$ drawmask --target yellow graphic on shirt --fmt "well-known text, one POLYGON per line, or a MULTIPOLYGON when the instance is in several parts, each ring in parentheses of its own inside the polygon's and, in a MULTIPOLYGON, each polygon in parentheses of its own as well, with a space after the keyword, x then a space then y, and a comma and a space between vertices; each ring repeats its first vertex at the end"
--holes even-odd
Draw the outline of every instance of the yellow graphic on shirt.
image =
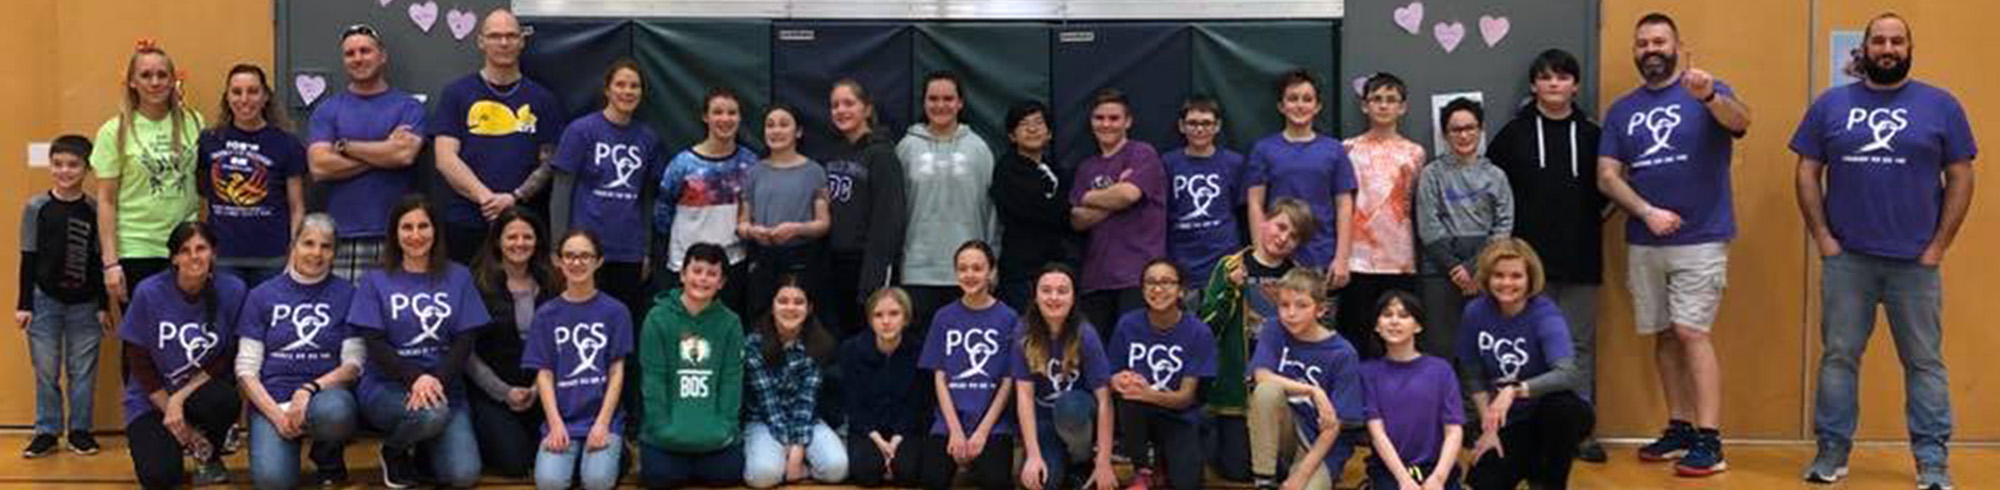
POLYGON ((481 100, 472 104, 467 113, 466 127, 471 134, 485 136, 505 136, 518 133, 531 134, 535 133, 537 118, 529 105, 524 105, 517 110, 511 110, 500 102, 489 100, 481 100))

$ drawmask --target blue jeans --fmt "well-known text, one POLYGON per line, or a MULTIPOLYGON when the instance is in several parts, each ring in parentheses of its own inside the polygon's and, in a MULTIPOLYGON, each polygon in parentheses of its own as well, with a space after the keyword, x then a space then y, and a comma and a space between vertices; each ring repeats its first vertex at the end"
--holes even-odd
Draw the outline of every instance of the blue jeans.
POLYGON ((602 490, 616 487, 621 472, 620 459, 623 448, 622 438, 617 433, 611 433, 606 448, 595 450, 586 450, 587 438, 571 437, 566 451, 558 453, 549 451, 537 441, 538 449, 534 466, 534 479, 537 488, 543 490, 564 490, 570 488, 573 478, 580 481, 582 488, 589 490, 602 490))
POLYGON ((1904 373, 1905 409, 1912 450, 1920 468, 1943 467, 1947 462, 1947 445, 1953 426, 1946 367, 1941 352, 1941 283, 1938 269, 1907 260, 1890 259, 1846 251, 1822 261, 1822 350, 1813 420, 1820 450, 1844 457, 1850 451, 1859 411, 1857 399, 1859 363, 1875 325, 1876 305, 1885 307, 1890 330, 1904 373))
MULTIPOLYGON (((328 388, 311 397, 307 407, 303 435, 312 440, 312 456, 316 465, 322 469, 345 467, 341 451, 356 430, 358 422, 356 402, 352 393, 344 389, 328 388)), ((250 411, 249 422, 250 445, 249 472, 257 489, 286 489, 299 487, 299 473, 300 439, 283 439, 274 424, 254 408, 250 411)))
MULTIPOLYGON (((744 452, 744 479, 747 486, 754 488, 772 488, 784 483, 786 456, 786 447, 774 436, 769 425, 762 422, 750 422, 745 425, 744 452)), ((845 479, 848 472, 848 459, 844 443, 836 433, 824 423, 815 421, 811 434, 811 440, 805 447, 805 462, 812 480, 821 483, 835 483, 845 479)))
POLYGON ((1037 442, 1046 470, 1045 488, 1066 488, 1069 471, 1073 465, 1089 462, 1092 456, 1095 437, 1096 399, 1089 390, 1072 390, 1057 396, 1048 415, 1037 413, 1037 442))
POLYGON ((34 431, 38 434, 60 434, 64 431, 63 390, 58 384, 62 374, 67 373, 67 389, 69 408, 68 431, 89 431, 93 426, 92 414, 97 363, 103 331, 96 314, 100 307, 95 301, 73 304, 65 304, 36 290, 33 294, 33 316, 27 328, 30 354, 35 380, 35 410, 34 431))
POLYGON ((462 488, 475 484, 482 470, 480 454, 467 408, 460 406, 411 411, 405 409, 406 387, 395 387, 381 392, 363 402, 363 413, 370 425, 384 432, 383 451, 407 451, 413 448, 427 453, 435 475, 441 485, 462 488))

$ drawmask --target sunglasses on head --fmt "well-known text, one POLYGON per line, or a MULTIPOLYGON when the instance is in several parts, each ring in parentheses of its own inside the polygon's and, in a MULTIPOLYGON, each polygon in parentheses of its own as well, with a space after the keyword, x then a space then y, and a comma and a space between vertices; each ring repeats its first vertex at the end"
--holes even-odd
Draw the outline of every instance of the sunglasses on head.
POLYGON ((340 37, 342 40, 355 35, 364 35, 379 41, 380 37, 376 29, 366 24, 353 24, 344 29, 340 37))

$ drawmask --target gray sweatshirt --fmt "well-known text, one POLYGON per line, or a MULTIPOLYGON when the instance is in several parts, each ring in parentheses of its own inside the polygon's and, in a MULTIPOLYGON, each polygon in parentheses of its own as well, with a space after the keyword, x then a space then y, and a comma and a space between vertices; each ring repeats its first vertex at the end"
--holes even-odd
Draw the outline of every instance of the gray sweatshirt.
POLYGON ((998 252, 999 225, 994 203, 987 197, 995 159, 986 143, 965 124, 959 124, 952 135, 933 135, 925 123, 914 124, 896 147, 896 154, 904 165, 908 221, 902 256, 903 284, 917 286, 950 286, 956 284, 953 260, 956 249, 969 239, 986 240, 998 252))
POLYGON ((1513 195, 1505 173, 1482 156, 1469 164, 1456 155, 1446 154, 1423 166, 1418 181, 1415 213, 1422 254, 1418 273, 1430 275, 1447 274, 1454 265, 1462 265, 1472 272, 1478 254, 1489 241, 1511 235, 1513 227, 1514 209, 1513 195))

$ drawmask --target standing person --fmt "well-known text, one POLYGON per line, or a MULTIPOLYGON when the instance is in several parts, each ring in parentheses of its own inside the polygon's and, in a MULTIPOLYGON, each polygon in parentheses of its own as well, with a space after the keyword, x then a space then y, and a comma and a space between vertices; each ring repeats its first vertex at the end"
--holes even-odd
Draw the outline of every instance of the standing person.
POLYGON ((61 135, 51 143, 48 158, 52 186, 46 193, 29 198, 20 223, 20 253, 15 321, 27 331, 29 354, 35 377, 35 412, 34 435, 22 454, 25 459, 46 456, 57 449, 59 435, 74 453, 93 456, 100 449, 92 435, 96 372, 103 330, 109 327, 101 260, 96 201, 84 191, 82 183, 92 149, 90 141, 81 135, 61 135), (64 415, 65 395, 68 407, 66 427, 64 415))
POLYGON ((1416 215, 1418 237, 1423 247, 1419 268, 1426 311, 1438 312, 1420 339, 1421 348, 1434 353, 1454 353, 1452 344, 1466 301, 1480 290, 1474 279, 1479 252, 1489 243, 1511 235, 1514 215, 1513 195, 1504 173, 1479 153, 1483 131, 1483 108, 1476 102, 1461 97, 1448 103, 1439 111, 1451 152, 1424 166, 1417 185, 1416 215))
POLYGON ((1218 474, 1229 481, 1245 482, 1252 481, 1250 444, 1246 416, 1250 380, 1254 373, 1246 367, 1266 319, 1279 317, 1276 304, 1281 278, 1300 265, 1292 257, 1300 245, 1309 241, 1317 225, 1306 204, 1296 198, 1277 199, 1271 208, 1271 216, 1254 231, 1258 236, 1251 246, 1222 259, 1208 277, 1199 315, 1200 320, 1209 326, 1216 340, 1216 376, 1202 388, 1211 418, 1206 423, 1204 444, 1218 474))
POLYGON ((1479 255, 1476 280, 1482 294, 1466 306, 1463 328, 1458 331, 1457 353, 1459 377, 1480 415, 1482 428, 1470 454, 1469 486, 1477 490, 1514 489, 1526 480, 1533 488, 1566 489, 1571 465, 1580 443, 1591 432, 1595 419, 1592 409, 1574 392, 1579 380, 1565 318, 1553 302, 1543 294, 1545 278, 1538 255, 1524 240, 1508 238, 1494 242, 1479 255))
POLYGON ((1417 335, 1424 329, 1425 314, 1416 295, 1400 288, 1383 291, 1378 301, 1376 330, 1386 349, 1383 357, 1364 362, 1361 367, 1365 404, 1364 411, 1373 451, 1366 472, 1375 490, 1423 489, 1438 490, 1459 488, 1459 471, 1456 461, 1462 447, 1464 412, 1459 384, 1451 362, 1444 357, 1424 355, 1417 347, 1417 335))
POLYGON ((1357 177, 1351 240, 1351 283, 1337 298, 1336 327, 1343 337, 1353 340, 1363 359, 1375 359, 1384 354, 1384 345, 1365 326, 1377 323, 1376 302, 1388 290, 1418 291, 1416 230, 1414 219, 1418 176, 1426 160, 1425 148, 1400 134, 1400 125, 1408 109, 1408 88, 1400 78, 1390 73, 1375 73, 1363 84, 1363 110, 1370 127, 1363 133, 1343 141, 1357 177))
POLYGON ((1181 269, 1168 259, 1156 259, 1146 264, 1143 280, 1147 309, 1126 314, 1120 319, 1109 346, 1110 366, 1115 372, 1109 382, 1116 398, 1119 439, 1124 451, 1133 456, 1135 486, 1192 490, 1200 488, 1204 470, 1201 440, 1202 403, 1197 391, 1202 383, 1215 377, 1216 343, 1209 327, 1182 309, 1183 283, 1181 269))
POLYGON ((244 397, 253 410, 249 416, 250 475, 257 488, 284 489, 299 487, 301 437, 312 439, 309 454, 317 470, 312 481, 321 486, 346 485, 348 475, 344 451, 358 424, 358 409, 352 389, 365 361, 366 347, 341 315, 350 308, 355 286, 345 280, 330 279, 337 230, 331 216, 319 212, 303 218, 293 239, 287 268, 280 275, 248 292, 237 327, 239 338, 234 370, 244 397))
POLYGON ((197 146, 200 159, 197 186, 205 203, 201 212, 218 237, 217 266, 232 272, 254 288, 283 271, 289 246, 279 238, 293 236, 305 215, 303 186, 307 163, 304 145, 284 128, 286 124, 280 105, 272 102, 274 96, 264 70, 256 65, 238 64, 227 75, 218 124, 200 134, 197 146))
POLYGON ((687 485, 728 486, 743 482, 746 455, 739 426, 743 387, 744 330, 736 314, 716 298, 725 285, 728 256, 722 246, 699 241, 687 247, 680 281, 682 286, 659 293, 640 333, 641 396, 646 398, 639 443, 641 484, 650 488, 676 488, 687 485))
POLYGON ((478 391, 468 394, 472 425, 486 470, 508 478, 528 478, 539 456, 536 450, 545 413, 538 406, 536 369, 524 366, 523 358, 534 334, 532 327, 539 309, 563 291, 549 269, 554 265, 538 219, 525 209, 517 206, 502 212, 481 242, 472 265, 472 281, 486 307, 490 323, 476 334, 473 351, 465 367, 466 380, 478 391))
MULTIPOLYGON (((954 72, 940 71, 926 75, 923 90, 924 122, 912 125, 896 148, 897 157, 905 164, 908 223, 902 257, 903 286, 912 296, 917 334, 923 336, 939 307, 952 302, 960 292, 954 274, 956 249, 968 241, 992 242, 998 235, 998 223, 993 201, 986 197, 993 177, 994 158, 986 142, 959 119, 964 105, 963 86, 954 72)), ((988 257, 988 269, 994 265, 988 257)))
POLYGON ((461 376, 478 334, 491 320, 469 271, 445 257, 447 238, 437 235, 433 208, 422 195, 407 195, 393 210, 389 221, 395 224, 394 243, 382 255, 380 267, 361 278, 346 320, 366 342, 369 360, 357 393, 365 420, 384 435, 380 452, 384 486, 405 489, 418 484, 417 463, 427 460, 439 486, 471 487, 480 475, 482 461, 461 376))
POLYGON ((848 470, 847 451, 838 434, 816 416, 823 372, 831 369, 835 345, 832 336, 826 332, 812 312, 812 304, 804 286, 787 276, 777 285, 767 317, 744 340, 746 387, 751 403, 744 431, 745 483, 753 488, 767 488, 810 480, 821 483, 836 483, 845 479, 848 470))
POLYGON ((696 243, 708 243, 722 247, 728 260, 724 264, 725 281, 718 283, 722 302, 732 312, 744 309, 742 290, 747 286, 749 265, 745 245, 736 233, 744 176, 757 163, 758 155, 736 140, 742 113, 737 94, 730 89, 715 87, 704 96, 701 118, 707 128, 704 139, 675 155, 661 176, 654 202, 653 233, 667 237, 666 258, 657 262, 665 269, 655 272, 656 289, 664 291, 680 287, 686 251, 696 243))
POLYGON ((518 205, 528 205, 549 182, 549 163, 568 116, 552 92, 522 75, 519 61, 527 40, 518 21, 508 8, 489 11, 480 24, 476 41, 484 63, 478 71, 445 85, 440 94, 431 129, 436 169, 448 192, 438 192, 442 199, 442 227, 452 260, 465 263, 475 255, 488 225, 504 211, 518 205))
POLYGON ((1308 267, 1323 274, 1330 288, 1344 287, 1350 278, 1351 233, 1357 184, 1354 170, 1340 141, 1316 131, 1312 123, 1323 107, 1316 79, 1306 70, 1300 69, 1284 74, 1277 83, 1279 98, 1277 108, 1285 122, 1282 132, 1264 138, 1255 143, 1249 156, 1246 172, 1246 191, 1251 229, 1258 229, 1270 216, 1266 214, 1277 199, 1288 197, 1303 200, 1318 219, 1319 227, 1301 247, 1297 259, 1308 267))
POLYGON ((760 304, 750 307, 751 315, 762 316, 770 307, 761 301, 775 294, 782 277, 789 276, 801 288, 817 294, 823 282, 819 275, 823 268, 824 250, 819 239, 827 234, 831 222, 827 173, 822 166, 798 152, 799 141, 804 132, 798 121, 796 110, 784 105, 773 105, 765 111, 764 137, 771 154, 746 171, 743 184, 744 198, 738 209, 736 229, 739 237, 750 241, 753 254, 748 292, 760 304))
POLYGON ((835 81, 829 96, 830 118, 840 139, 833 153, 822 157, 827 175, 832 221, 828 242, 829 258, 825 300, 820 303, 825 318, 831 318, 838 337, 845 340, 861 332, 869 314, 856 308, 857 302, 870 297, 878 290, 896 285, 908 218, 904 166, 896 155, 894 139, 880 128, 872 94, 852 77, 835 81))
POLYGON ((586 230, 603 239, 602 264, 597 269, 597 286, 629 309, 632 317, 640 317, 649 309, 645 285, 650 275, 648 251, 653 249, 653 235, 646 230, 653 213, 653 197, 663 164, 660 160, 660 143, 651 128, 634 120, 645 89, 638 63, 628 58, 620 58, 606 72, 603 89, 606 101, 603 110, 583 115, 565 127, 550 166, 554 173, 550 206, 551 236, 566 236, 570 230, 586 230))
POLYGON ((1001 226, 1002 242, 1007 244, 998 261, 999 295, 1002 302, 1018 310, 1025 310, 1033 302, 1035 275, 1048 263, 1069 261, 1068 241, 1075 235, 1070 223, 1069 181, 1060 176, 1045 159, 1051 138, 1051 129, 1047 121, 1048 110, 1041 102, 1030 100, 1017 103, 1009 109, 1005 121, 1011 145, 994 169, 988 196, 995 206, 1001 226))
POLYGON ((1075 179, 1079 184, 1070 189, 1072 227, 1088 234, 1079 289, 1082 293, 1079 311, 1094 325, 1114 325, 1119 315, 1143 307, 1140 283, 1143 265, 1152 259, 1165 257, 1167 181, 1163 164, 1151 145, 1128 138, 1133 116, 1123 92, 1109 88, 1099 91, 1092 104, 1091 125, 1098 152, 1085 158, 1077 167, 1075 179))
POLYGON ((1660 438, 1637 451, 1644 461, 1678 460, 1675 473, 1685 476, 1707 476, 1727 469, 1720 445, 1721 373, 1710 334, 1727 279, 1727 248, 1736 231, 1731 194, 1730 164, 1734 141, 1747 132, 1751 114, 1730 87, 1705 70, 1679 64, 1682 46, 1672 18, 1655 12, 1641 18, 1635 28, 1633 56, 1645 84, 1616 100, 1604 119, 1623 128, 1604 132, 1599 145, 1598 187, 1629 214, 1626 227, 1629 285, 1639 334, 1656 337, 1655 360, 1670 419, 1660 438))
POLYGON ((962 466, 971 471, 975 485, 985 490, 1013 489, 1014 425, 1005 419, 1013 379, 1008 369, 1019 319, 1012 309, 991 295, 993 252, 984 242, 975 240, 963 243, 955 254, 954 266, 961 293, 958 300, 939 309, 932 323, 938 327, 928 331, 917 367, 930 372, 937 404, 936 419, 924 441, 924 460, 937 462, 922 466, 920 478, 925 489, 938 490, 950 487, 962 466))
POLYGON ((1363 432, 1344 433, 1344 425, 1361 426, 1362 392, 1358 357, 1350 342, 1319 321, 1330 305, 1325 295, 1325 279, 1309 268, 1299 267, 1289 272, 1276 284, 1278 315, 1265 321, 1250 364, 1256 383, 1248 404, 1252 467, 1257 488, 1332 489, 1363 432), (1281 478, 1276 473, 1285 454, 1292 455, 1289 473, 1281 478))
POLYGON ((1813 103, 1794 135, 1790 147, 1800 158, 1797 173, 1798 204, 1822 260, 1822 348, 1814 415, 1818 452, 1805 477, 1809 482, 1832 483, 1844 477, 1857 419, 1858 366, 1872 332, 1878 304, 1885 309, 1905 374, 1906 417, 1920 490, 1952 489, 1946 445, 1953 427, 1947 372, 1942 353, 1940 264, 1969 210, 1974 182, 1972 162, 1978 153, 1963 106, 1946 90, 1909 78, 1914 40, 1907 20, 1887 12, 1871 19, 1864 31, 1860 63, 1864 80, 1828 90, 1813 103))
POLYGON ((923 346, 907 337, 909 298, 900 288, 892 286, 875 291, 864 305, 869 318, 870 331, 849 338, 841 344, 836 368, 846 381, 842 403, 847 416, 847 451, 852 484, 867 487, 886 485, 914 488, 926 463, 950 464, 926 461, 921 450, 931 403, 930 381, 916 365, 923 346))
POLYGON ((620 460, 625 449, 622 440, 624 418, 619 402, 623 394, 626 359, 634 344, 628 307, 596 289, 595 276, 603 257, 595 234, 584 229, 565 233, 555 259, 565 284, 562 293, 536 311, 527 347, 521 357, 521 367, 536 370, 536 388, 545 421, 534 463, 536 487, 545 490, 563 490, 578 482, 587 490, 614 489, 622 471, 620 460))
MULTIPOLYGON (((1238 217, 1244 202, 1245 156, 1216 143, 1223 123, 1221 107, 1214 99, 1204 95, 1196 95, 1185 101, 1180 111, 1178 125, 1187 145, 1162 155, 1163 164, 1171 179, 1171 193, 1167 202, 1169 226, 1166 237, 1169 256, 1186 277, 1207 279, 1222 257, 1243 247, 1244 239, 1238 217)), ((1184 283, 1184 295, 1191 299, 1189 309, 1198 311, 1202 284, 1184 283)))
POLYGON ((386 79, 388 54, 375 28, 358 23, 342 32, 341 43, 343 66, 349 82, 345 89, 326 98, 315 108, 309 121, 307 156, 313 182, 325 190, 325 208, 341 225, 333 273, 346 280, 358 280, 364 271, 375 269, 386 248, 395 248, 386 238, 393 227, 387 219, 394 202, 410 190, 413 173, 411 168, 423 144, 425 117, 423 105, 408 93, 390 86, 386 79))
POLYGON ((1073 274, 1062 264, 1051 264, 1037 277, 1036 300, 1014 339, 1016 352, 1009 360, 1024 451, 1027 458, 1021 470, 1019 484, 1031 490, 1086 488, 1110 490, 1118 483, 1111 464, 1113 415, 1108 385, 1109 363, 1094 328, 1074 311, 1075 293, 1073 274))
MULTIPOLYGON (((1514 234, 1545 252, 1548 282, 1545 292, 1563 312, 1571 331, 1579 378, 1578 395, 1587 402, 1594 401, 1597 295, 1602 279, 1602 229, 1609 203, 1599 189, 1590 158, 1597 153, 1602 130, 1574 100, 1582 81, 1579 61, 1568 52, 1552 48, 1537 55, 1528 72, 1533 101, 1516 112, 1515 118, 1505 124, 1488 145, 1487 157, 1507 175, 1516 206, 1514 234)), ((1607 459, 1602 448, 1594 439, 1586 439, 1577 458, 1590 462, 1603 462, 1607 459)))
POLYGON ((141 39, 130 58, 124 74, 123 103, 119 114, 99 126, 89 163, 97 180, 95 197, 104 210, 96 215, 104 282, 114 312, 130 298, 133 285, 169 267, 170 249, 164 245, 172 228, 196 215, 198 201, 195 191, 196 144, 204 121, 199 112, 184 106, 173 60, 153 41, 141 39))
POLYGON ((128 371, 125 377, 124 416, 134 473, 144 489, 180 487, 186 477, 183 455, 192 455, 200 465, 192 481, 197 486, 228 482, 230 474, 223 464, 221 450, 226 434, 241 413, 242 403, 230 373, 235 352, 234 328, 246 291, 240 279, 213 270, 213 239, 205 224, 183 221, 168 237, 167 248, 172 251, 170 268, 140 282, 134 290, 133 302, 119 330, 128 371))

